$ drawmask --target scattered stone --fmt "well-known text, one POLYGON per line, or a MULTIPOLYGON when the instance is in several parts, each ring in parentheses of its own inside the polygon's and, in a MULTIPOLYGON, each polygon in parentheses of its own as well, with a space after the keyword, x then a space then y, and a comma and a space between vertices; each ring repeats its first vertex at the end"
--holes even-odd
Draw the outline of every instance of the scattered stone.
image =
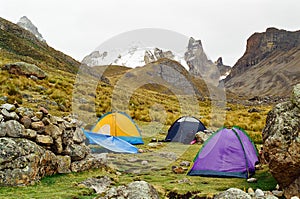
POLYGON ((40 118, 36 117, 38 116, 34 116, 30 119, 34 122, 36 122, 40 121, 40 118))
POLYGON ((205 142, 210 136, 212 134, 200 131, 195 134, 195 135, 197 142, 197 143, 201 144, 205 142))
POLYGON ((182 174, 186 172, 186 168, 185 170, 184 168, 180 166, 181 167, 176 166, 172 166, 172 169, 173 173, 178 174, 182 174))
POLYGON ((255 196, 255 192, 254 191, 251 187, 247 189, 249 190, 247 191, 250 196, 253 197, 255 196))
POLYGON ((133 162, 137 162, 139 160, 137 158, 133 157, 129 158, 128 157, 127 161, 132 163, 133 162))
POLYGON ((24 136, 26 138, 31 139, 35 139, 37 135, 37 132, 31 129, 25 129, 24 136))
POLYGON ((92 178, 88 178, 88 179, 80 183, 79 185, 84 185, 86 187, 94 189, 97 194, 101 194, 107 191, 109 187, 112 183, 112 181, 108 176, 104 176, 102 177, 92 178))
POLYGON ((136 181, 129 184, 128 185, 126 191, 127 189, 127 198, 130 198, 135 199, 133 198, 139 199, 137 198, 143 199, 141 198, 148 199, 159 199, 159 197, 158 193, 154 187, 148 183, 144 181, 136 181))
POLYGON ((243 191, 239 189, 235 188, 231 188, 215 196, 214 199, 231 199, 235 198, 242 199, 251 199, 251 196, 243 191))
POLYGON ((7 104, 2 104, 0 107, 1 109, 5 109, 10 112, 15 111, 13 110, 17 110, 16 109, 15 105, 11 104, 9 104, 5 103, 7 104))
POLYGON ((147 145, 151 148, 156 148, 162 145, 162 143, 160 142, 152 142, 147 145))
POLYGON ((42 107, 41 108, 40 106, 39 111, 42 112, 45 116, 49 114, 48 110, 46 108, 42 107))
POLYGON ((139 154, 140 153, 144 153, 144 150, 142 149, 138 149, 139 154))
POLYGON ((88 154, 84 159, 77 161, 72 161, 71 166, 71 171, 74 172, 80 172, 85 171, 91 169, 101 168, 106 167, 107 163, 107 159, 106 155, 102 155, 88 154))
POLYGON ((260 198, 264 197, 265 194, 264 193, 261 189, 256 189, 255 192, 255 196, 256 198, 260 198))
POLYGON ((257 181, 257 179, 255 178, 251 178, 247 179, 247 182, 252 183, 256 183, 257 181))
POLYGON ((182 161, 180 164, 180 166, 190 167, 188 166, 190 166, 190 162, 186 161, 182 161))
POLYGON ((283 195, 283 191, 274 190, 273 189, 272 194, 277 197, 282 197, 283 195))
POLYGON ((143 165, 144 165, 144 166, 149 164, 148 161, 144 160, 140 163, 143 165))
POLYGON ((299 199, 299 197, 297 196, 292 196, 291 199, 299 199))
POLYGON ((178 184, 187 184, 191 185, 192 183, 188 178, 184 178, 180 180, 178 180, 178 184))

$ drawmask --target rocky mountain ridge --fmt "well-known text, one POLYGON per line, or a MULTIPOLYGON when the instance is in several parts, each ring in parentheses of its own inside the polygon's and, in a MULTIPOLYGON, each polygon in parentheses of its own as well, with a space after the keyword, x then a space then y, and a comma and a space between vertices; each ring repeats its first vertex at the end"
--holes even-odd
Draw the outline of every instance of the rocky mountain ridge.
POLYGON ((45 42, 47 41, 43 38, 43 37, 41 33, 39 33, 38 29, 26 16, 22 16, 24 17, 21 17, 17 23, 17 25, 27 30, 36 36, 40 41, 45 42))
POLYGON ((218 67, 213 70, 218 70, 218 76, 216 71, 215 78, 219 78, 223 79, 229 74, 231 67, 223 65, 222 59, 216 64, 207 58, 202 46, 201 40, 195 40, 192 36, 189 40, 188 45, 186 51, 182 54, 176 53, 169 49, 162 49, 155 47, 140 47, 138 41, 126 50, 118 49, 114 49, 110 51, 98 52, 100 51, 95 51, 83 58, 82 63, 89 66, 106 65, 118 65, 125 66, 133 68, 139 66, 143 66, 152 62, 158 61, 160 59, 167 58, 176 61, 184 67, 192 75, 200 77, 207 77, 206 73, 216 66, 218 67))
POLYGON ((300 31, 291 31, 281 30, 274 28, 268 28, 264 33, 254 33, 247 41, 247 45, 245 53, 236 63, 233 67, 230 74, 225 78, 225 87, 233 92, 244 95, 251 96, 286 96, 292 91, 292 86, 300 82, 300 31))
POLYGON ((47 43, 42 41, 36 37, 36 35, 29 31, 15 24, 0 17, 0 64, 12 63, 17 62, 26 62, 30 64, 34 64, 43 69, 52 70, 57 70, 57 69, 73 73, 76 73, 80 64, 79 62, 75 60, 71 57, 47 45, 47 43))

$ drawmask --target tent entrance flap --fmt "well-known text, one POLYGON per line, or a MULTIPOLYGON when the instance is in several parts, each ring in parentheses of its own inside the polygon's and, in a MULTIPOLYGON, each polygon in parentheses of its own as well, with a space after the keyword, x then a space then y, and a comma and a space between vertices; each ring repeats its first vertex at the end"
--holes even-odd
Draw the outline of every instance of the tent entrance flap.
POLYGON ((138 153, 138 148, 137 148, 129 143, 117 137, 95 133, 84 131, 84 132, 86 136, 89 140, 90 144, 96 144, 115 152, 124 153, 138 153))

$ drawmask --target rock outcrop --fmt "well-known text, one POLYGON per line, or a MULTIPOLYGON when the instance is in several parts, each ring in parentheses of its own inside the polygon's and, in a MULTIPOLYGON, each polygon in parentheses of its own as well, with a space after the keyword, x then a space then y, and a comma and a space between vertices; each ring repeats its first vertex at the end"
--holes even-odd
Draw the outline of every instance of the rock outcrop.
POLYGON ((220 79, 221 80, 225 79, 230 73, 231 71, 231 67, 227 65, 225 65, 224 66, 222 57, 219 57, 215 63, 215 64, 217 67, 219 71, 221 76, 220 79))
POLYGON ((39 32, 37 27, 25 16, 24 16, 22 17, 21 17, 17 23, 17 25, 27 30, 36 36, 40 41, 45 42, 46 42, 45 40, 39 32))
POLYGON ((157 199, 160 197, 159 196, 156 190, 153 186, 148 183, 144 181, 134 181, 126 186, 122 186, 114 187, 110 188, 106 193, 106 195, 102 198, 106 199, 113 198, 119 198, 138 199, 157 199))
POLYGON ((149 64, 150 63, 158 60, 163 58, 167 58, 173 60, 174 60, 174 56, 175 57, 173 53, 171 52, 173 51, 164 51, 158 48, 156 48, 153 50, 153 54, 150 50, 145 51, 144 60, 145 64, 149 64))
POLYGON ((8 70, 10 74, 23 75, 29 77, 36 77, 39 79, 43 79, 47 77, 47 74, 41 69, 35 65, 34 64, 30 64, 23 62, 17 62, 15 63, 7 64, 1 69, 8 70))
POLYGON ((279 30, 275 28, 267 28, 266 32, 260 33, 254 33, 247 41, 247 45, 246 50, 244 54, 237 62, 234 66, 232 70, 231 75, 226 79, 229 79, 234 76, 238 75, 244 72, 250 68, 256 65, 263 60, 269 57, 276 51, 288 51, 295 47, 299 46, 300 42, 300 31, 291 32, 284 30, 279 30))
POLYGON ((235 93, 253 97, 257 95, 262 96, 288 96, 292 89, 292 85, 300 83, 300 69, 299 65, 300 55, 300 31, 293 32, 284 30, 279 30, 275 28, 268 28, 266 32, 258 33, 254 33, 247 41, 247 46, 244 55, 238 60, 225 80, 225 87, 235 93))
POLYGON ((215 64, 210 60, 207 57, 203 49, 202 42, 191 37, 188 44, 187 50, 184 55, 184 58, 189 68, 189 73, 194 76, 203 78, 206 82, 212 83, 214 85, 218 85, 221 75, 219 70, 216 64, 215 64))
POLYGON ((0 106, 0 186, 12 186, 33 184, 44 176, 51 175, 58 173, 62 173, 77 172, 93 168, 98 168, 105 165, 105 157, 93 157, 90 150, 85 144, 85 135, 80 127, 81 123, 72 116, 62 118, 50 115, 46 109, 42 107, 35 112, 28 108, 18 107, 18 108, 11 104, 4 104, 0 106))
POLYGON ((294 87, 293 92, 290 101, 278 104, 269 113, 267 117, 265 129, 264 127, 263 132, 263 150, 264 156, 269 165, 270 170, 272 174, 279 184, 284 190, 284 194, 287 199, 293 196, 297 196, 300 197, 300 149, 300 84, 299 84, 294 87))

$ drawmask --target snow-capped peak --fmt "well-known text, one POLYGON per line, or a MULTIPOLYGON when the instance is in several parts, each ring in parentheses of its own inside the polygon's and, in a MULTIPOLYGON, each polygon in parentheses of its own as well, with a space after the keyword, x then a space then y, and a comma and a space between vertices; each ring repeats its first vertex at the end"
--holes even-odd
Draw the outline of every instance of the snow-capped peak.
POLYGON ((19 21, 18 20, 17 25, 29 31, 37 37, 40 41, 45 42, 46 42, 45 40, 39 32, 36 26, 25 16, 21 17, 19 21))

